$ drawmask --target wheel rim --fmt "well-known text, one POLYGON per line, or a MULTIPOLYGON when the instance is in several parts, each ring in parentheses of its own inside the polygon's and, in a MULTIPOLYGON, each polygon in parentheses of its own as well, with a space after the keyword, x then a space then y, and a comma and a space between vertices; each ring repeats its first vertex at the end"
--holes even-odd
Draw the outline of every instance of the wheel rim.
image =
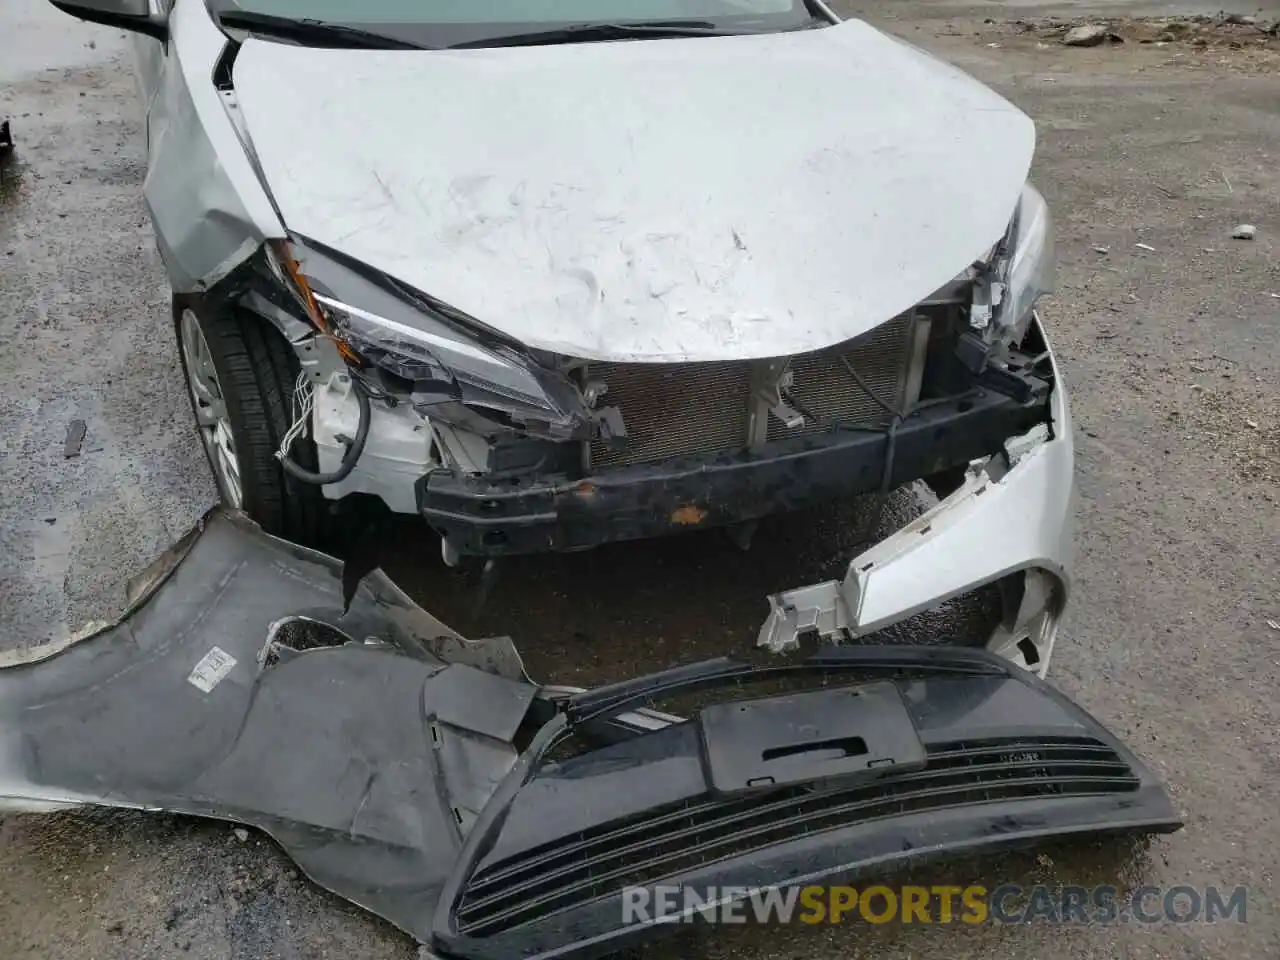
POLYGON ((180 338, 188 386, 192 399, 199 433, 208 453, 218 487, 225 501, 234 508, 241 508, 243 504, 240 468, 224 396, 208 345, 194 313, 188 309, 183 311, 180 322, 180 338))

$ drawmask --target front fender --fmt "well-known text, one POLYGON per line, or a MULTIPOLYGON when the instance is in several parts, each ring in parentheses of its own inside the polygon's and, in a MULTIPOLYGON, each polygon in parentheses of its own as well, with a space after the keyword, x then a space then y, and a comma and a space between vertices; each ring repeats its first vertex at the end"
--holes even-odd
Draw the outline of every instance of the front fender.
POLYGON ((214 72, 228 41, 211 20, 202 2, 176 4, 171 15, 168 53, 160 62, 148 116, 148 171, 143 193, 155 228, 157 244, 172 287, 176 293, 202 292, 218 282, 269 238, 283 238, 284 227, 232 121, 224 94, 215 87, 214 72))

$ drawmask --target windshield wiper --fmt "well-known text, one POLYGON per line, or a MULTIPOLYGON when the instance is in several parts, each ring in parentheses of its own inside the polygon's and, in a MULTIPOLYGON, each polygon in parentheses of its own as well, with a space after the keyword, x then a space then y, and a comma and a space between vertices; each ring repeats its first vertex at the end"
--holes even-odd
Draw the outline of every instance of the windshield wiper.
POLYGON ((720 30, 713 22, 696 20, 664 20, 630 23, 577 23, 554 29, 479 39, 451 45, 451 49, 553 44, 633 39, 649 39, 679 37, 707 37, 735 35, 733 31, 720 30))
POLYGON ((222 26, 249 30, 295 40, 313 46, 336 48, 396 49, 434 49, 426 45, 352 26, 313 19, 295 18, 243 10, 235 10, 219 14, 218 19, 222 26))

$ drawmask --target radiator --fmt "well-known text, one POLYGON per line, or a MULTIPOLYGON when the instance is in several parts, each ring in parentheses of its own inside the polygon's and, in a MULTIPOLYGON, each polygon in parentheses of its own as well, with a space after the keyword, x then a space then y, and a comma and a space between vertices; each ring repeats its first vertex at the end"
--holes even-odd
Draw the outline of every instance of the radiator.
MULTIPOLYGON (((615 447, 598 440, 589 445, 590 467, 601 468, 657 462, 679 457, 742 450, 751 442, 753 361, 727 361, 673 364, 591 363, 585 374, 593 381, 603 381, 608 389, 600 403, 620 409, 627 431, 627 441, 615 447)), ((912 348, 912 317, 903 315, 854 340, 789 359, 794 378, 791 393, 807 415, 805 425, 790 429, 773 417, 769 417, 767 440, 814 433, 843 424, 863 425, 887 422, 886 410, 861 387, 847 369, 846 362, 855 369, 868 388, 887 403, 899 408, 905 399, 912 348)))

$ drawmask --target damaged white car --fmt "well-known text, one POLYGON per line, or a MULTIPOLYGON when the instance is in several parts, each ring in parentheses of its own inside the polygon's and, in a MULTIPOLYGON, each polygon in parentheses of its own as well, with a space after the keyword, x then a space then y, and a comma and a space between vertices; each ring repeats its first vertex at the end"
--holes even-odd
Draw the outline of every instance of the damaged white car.
POLYGON ((1044 199, 1026 182, 1036 138, 1030 118, 964 73, 859 21, 842 21, 817 0, 418 0, 55 0, 66 13, 137 32, 148 141, 147 201, 174 295, 174 318, 197 421, 224 498, 273 533, 311 542, 333 503, 361 494, 425 519, 442 537, 445 560, 567 550, 718 525, 745 536, 762 516, 924 480, 942 499, 929 513, 852 561, 846 579, 777 595, 760 643, 784 650, 809 630, 831 637, 869 633, 981 586, 1000 584, 1006 612, 990 646, 1043 673, 1068 590, 1073 448, 1064 387, 1034 308, 1052 282, 1051 229, 1044 199))

